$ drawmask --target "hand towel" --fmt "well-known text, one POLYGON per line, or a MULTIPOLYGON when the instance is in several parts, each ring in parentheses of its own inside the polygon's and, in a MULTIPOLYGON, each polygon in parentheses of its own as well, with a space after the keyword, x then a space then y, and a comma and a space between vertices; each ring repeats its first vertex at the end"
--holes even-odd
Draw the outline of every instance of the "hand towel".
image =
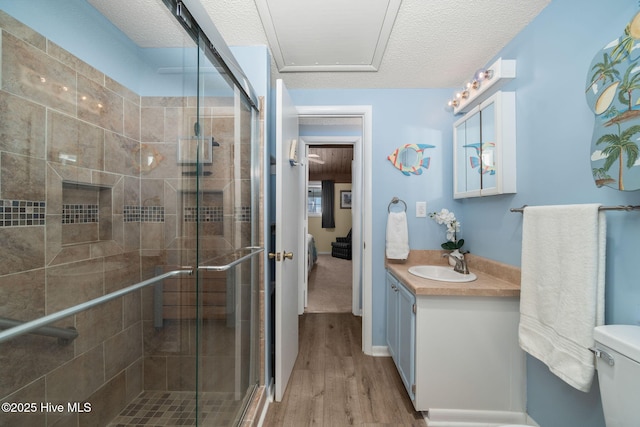
POLYGON ((521 348, 546 364, 553 373, 575 388, 585 392, 589 391, 595 371, 594 358, 589 348, 594 345, 593 329, 604 322, 604 286, 606 231, 606 219, 598 204, 525 207, 523 221, 519 339, 521 348))
POLYGON ((400 212, 389 212, 386 231, 386 257, 389 259, 406 260, 409 254, 408 229, 406 213, 404 211, 400 212))

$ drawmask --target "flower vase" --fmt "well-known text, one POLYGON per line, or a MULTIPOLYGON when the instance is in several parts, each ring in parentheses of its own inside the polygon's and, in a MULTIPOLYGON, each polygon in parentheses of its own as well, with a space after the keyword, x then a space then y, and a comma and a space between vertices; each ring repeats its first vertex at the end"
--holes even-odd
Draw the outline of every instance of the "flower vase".
POLYGON ((451 266, 455 266, 456 265, 456 261, 455 260, 451 258, 451 256, 461 259, 463 258, 463 255, 457 248, 449 253, 450 257, 449 258, 448 256, 448 261, 451 266))

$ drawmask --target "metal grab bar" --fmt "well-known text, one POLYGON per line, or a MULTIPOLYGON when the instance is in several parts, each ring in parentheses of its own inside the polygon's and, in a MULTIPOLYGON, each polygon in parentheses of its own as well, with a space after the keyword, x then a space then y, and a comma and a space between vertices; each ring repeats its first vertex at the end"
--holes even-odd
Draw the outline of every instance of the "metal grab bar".
POLYGON ((176 270, 162 274, 122 289, 51 314, 22 324, 0 332, 0 343, 16 337, 36 330, 62 319, 115 299, 127 294, 143 288, 169 277, 181 274, 192 274, 192 269, 176 270))
MULTIPOLYGON (((204 265, 197 267, 198 270, 211 271, 225 271, 238 264, 242 263, 255 255, 264 251, 264 248, 251 246, 236 250, 232 252, 217 256, 207 261, 205 264, 216 261, 221 262, 230 261, 222 265, 204 265)), ((164 325, 163 310, 163 283, 161 282, 155 285, 153 298, 154 326, 156 328, 162 328, 164 325)))
POLYGON ((230 253, 213 258, 204 263, 205 264, 215 261, 227 262, 221 265, 205 265, 197 266, 198 270, 213 271, 225 271, 236 265, 241 263, 258 254, 264 251, 264 248, 251 246, 240 249, 230 253))
MULTIPOLYGON (((59 344, 66 345, 75 339, 79 334, 77 330, 73 327, 63 328, 47 326, 44 326, 30 332, 33 334, 58 338, 59 344)), ((0 317, 0 329, 7 329, 21 325, 26 322, 9 318, 0 317)))

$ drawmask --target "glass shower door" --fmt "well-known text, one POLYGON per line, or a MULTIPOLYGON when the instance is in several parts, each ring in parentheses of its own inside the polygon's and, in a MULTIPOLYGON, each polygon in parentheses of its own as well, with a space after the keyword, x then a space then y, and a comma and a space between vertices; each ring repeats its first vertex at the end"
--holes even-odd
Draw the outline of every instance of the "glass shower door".
MULTIPOLYGON (((227 426, 238 424, 253 390, 258 382, 257 358, 258 262, 254 255, 257 236, 257 206, 254 175, 256 146, 254 140, 258 115, 207 48, 201 48, 199 64, 198 119, 199 143, 203 145, 203 152, 211 147, 210 163, 201 162, 198 177, 198 266, 198 319, 197 404, 198 425, 227 426)), ((200 41, 206 47, 206 41, 200 41)))

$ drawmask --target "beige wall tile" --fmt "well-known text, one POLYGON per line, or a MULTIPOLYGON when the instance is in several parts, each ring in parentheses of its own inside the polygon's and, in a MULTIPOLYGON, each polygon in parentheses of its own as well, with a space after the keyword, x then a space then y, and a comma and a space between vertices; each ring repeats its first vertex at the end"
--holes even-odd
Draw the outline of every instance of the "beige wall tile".
POLYGON ((141 233, 140 234, 141 238, 140 241, 141 249, 164 249, 164 223, 141 223, 140 226, 141 233))
MULTIPOLYGON (((26 412, 8 412, 2 413, 2 417, 0 417, 0 426, 4 427, 19 426, 46 426, 46 412, 38 410, 34 412, 24 413, 26 412)), ((45 402, 45 381, 43 377, 5 398, 0 400, 2 403, 7 402, 11 403, 22 402, 36 402, 39 410, 39 402, 45 402)))
POLYGON ((104 382, 104 364, 103 347, 99 345, 75 358, 69 362, 54 370, 46 375, 47 387, 46 397, 48 402, 66 404, 68 402, 86 401, 104 382))
POLYGON ((140 176, 143 178, 173 178, 181 176, 182 170, 177 163, 177 143, 147 143, 141 145, 141 172, 140 176))
POLYGON ((82 261, 49 268, 47 270, 47 301, 46 306, 48 314, 89 300, 103 295, 103 259, 94 260, 82 261))
POLYGON ((6 276, 0 276, 0 315, 4 317, 20 320, 31 320, 36 318, 45 314, 45 279, 44 268, 38 269, 6 276))
POLYGON ((100 343, 122 331, 123 327, 123 305, 122 300, 117 299, 76 314, 76 328, 79 334, 75 341, 75 349, 76 355, 81 354, 100 343))
MULTIPOLYGON (((48 158, 49 162, 68 164, 73 167, 100 170, 104 170, 104 130, 69 116, 50 111, 48 119, 48 158), (66 161, 69 157, 76 161, 66 161)), ((75 182, 87 182, 83 180, 75 182)))
POLYGON ((124 409, 127 404, 126 395, 126 380, 124 372, 106 383, 97 391, 85 400, 91 404, 91 411, 79 414, 79 426, 102 426, 114 418, 124 409))
POLYGON ((124 135, 137 141, 140 141, 141 135, 141 128, 140 123, 141 119, 140 114, 140 108, 139 103, 133 103, 125 98, 124 105, 124 135))
POLYGON ((168 390, 177 391, 197 390, 196 375, 197 371, 196 366, 197 362, 195 356, 179 356, 177 357, 167 357, 167 382, 168 390))
POLYGON ((0 10, 0 27, 4 30, 23 40, 37 48, 43 51, 46 49, 46 38, 27 26, 0 10))
POLYGON ((45 190, 46 174, 45 163, 43 159, 39 159, 3 152, 0 156, 0 181, 2 184, 2 199, 19 200, 45 201, 45 190))
POLYGON ((143 390, 143 359, 141 358, 129 366, 126 370, 126 399, 128 403, 134 398, 138 396, 143 390))
POLYGON ((0 150, 43 159, 45 158, 45 121, 46 119, 45 108, 39 105, 32 103, 3 91, 0 91, 0 150))
POLYGON ((166 357, 157 357, 151 356, 144 358, 144 390, 167 390, 166 357))
POLYGON ((0 231, 0 264, 0 275, 15 273, 44 267, 44 227, 33 226, 31 227, 21 227, 1 228, 0 231))
POLYGON ((78 58, 55 43, 48 39, 47 44, 47 53, 52 57, 58 59, 58 60, 84 76, 102 85, 104 84, 105 76, 103 73, 78 58))
POLYGON ((109 257, 105 259, 105 292, 110 293, 141 281, 140 261, 137 251, 133 251, 109 257))
POLYGON ((82 76, 78 76, 78 93, 77 110, 78 118, 120 134, 124 133, 123 123, 124 111, 124 102, 121 96, 107 89, 102 85, 92 81, 82 76))
POLYGON ((75 71, 52 58, 42 51, 6 33, 3 33, 2 42, 2 86, 5 91, 15 94, 30 100, 73 115, 76 110, 76 75, 75 71))
POLYGON ((142 357, 143 353, 142 342, 141 321, 112 337, 104 341, 105 373, 106 378, 109 379, 121 372, 137 360, 142 357))
MULTIPOLYGON (((140 138, 141 142, 164 142, 164 108, 154 107, 145 107, 143 106, 140 111, 141 123, 141 136, 140 138)), ((144 101, 146 98, 143 98, 143 103, 144 101)))

